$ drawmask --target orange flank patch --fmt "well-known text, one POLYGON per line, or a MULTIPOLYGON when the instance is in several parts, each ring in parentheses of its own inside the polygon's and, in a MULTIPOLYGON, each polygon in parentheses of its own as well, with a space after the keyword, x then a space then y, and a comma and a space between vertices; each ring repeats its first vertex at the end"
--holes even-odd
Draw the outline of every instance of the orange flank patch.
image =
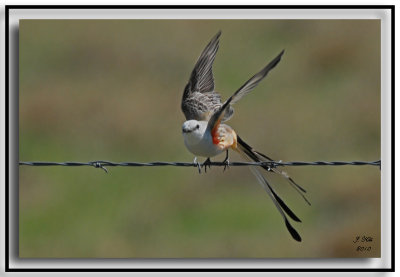
POLYGON ((236 133, 232 130, 233 134, 233 139, 234 139, 233 143, 231 147, 232 149, 236 150, 238 145, 237 142, 237 137, 236 133))
POLYGON ((212 138, 213 140, 213 144, 214 144, 218 145, 220 141, 219 142, 218 135, 219 137, 218 132, 218 130, 220 122, 220 121, 219 119, 211 131, 212 138))

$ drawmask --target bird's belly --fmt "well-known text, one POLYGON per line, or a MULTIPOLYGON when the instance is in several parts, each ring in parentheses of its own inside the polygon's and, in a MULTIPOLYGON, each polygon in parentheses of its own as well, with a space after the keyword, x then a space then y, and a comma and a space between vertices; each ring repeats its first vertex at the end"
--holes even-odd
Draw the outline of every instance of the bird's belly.
POLYGON ((225 150, 220 149, 217 145, 213 144, 212 140, 203 139, 196 143, 192 143, 189 141, 185 139, 185 144, 188 150, 192 153, 197 156, 208 157, 212 157, 217 155, 223 152, 225 150))

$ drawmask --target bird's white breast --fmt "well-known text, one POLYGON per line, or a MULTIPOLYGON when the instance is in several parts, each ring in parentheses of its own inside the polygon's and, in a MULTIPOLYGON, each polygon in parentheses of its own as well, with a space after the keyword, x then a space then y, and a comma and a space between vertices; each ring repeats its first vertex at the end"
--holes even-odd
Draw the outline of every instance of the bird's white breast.
POLYGON ((183 133, 185 146, 187 147, 190 152, 197 156, 208 157, 212 157, 219 154, 223 151, 218 146, 214 144, 210 132, 205 132, 201 133, 197 132, 195 133, 183 133))

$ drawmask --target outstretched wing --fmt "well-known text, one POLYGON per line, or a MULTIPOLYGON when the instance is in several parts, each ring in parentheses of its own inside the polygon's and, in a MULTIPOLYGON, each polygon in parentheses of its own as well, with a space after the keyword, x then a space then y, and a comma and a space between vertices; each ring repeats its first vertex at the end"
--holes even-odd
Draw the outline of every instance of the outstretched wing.
POLYGON ((227 111, 229 112, 230 106, 230 104, 233 98, 233 94, 231 97, 227 99, 223 105, 212 114, 208 122, 207 129, 210 131, 217 127, 223 119, 227 111))
POLYGON ((265 78, 270 70, 274 68, 279 62, 280 61, 283 54, 284 54, 284 50, 282 50, 280 54, 276 57, 266 66, 259 72, 252 77, 235 92, 232 99, 231 104, 233 104, 240 100, 242 97, 248 93, 257 86, 259 82, 265 78))
POLYGON ((181 108, 187 120, 193 119, 200 120, 208 120, 212 113, 222 105, 220 95, 214 91, 214 81, 212 68, 215 57, 219 47, 219 38, 221 34, 220 30, 211 40, 205 48, 198 59, 192 72, 188 83, 185 88, 182 99, 181 108))
POLYGON ((266 66, 259 72, 252 77, 235 92, 222 106, 215 110, 209 121, 208 126, 211 130, 222 121, 228 120, 233 114, 233 108, 230 106, 235 103, 257 86, 259 82, 267 76, 268 72, 276 66, 279 62, 284 52, 284 50, 266 66))
POLYGON ((181 108, 187 120, 193 119, 198 120, 209 120, 208 127, 214 127, 222 121, 227 121, 232 116, 234 111, 231 105, 235 103, 257 86, 259 82, 267 76, 268 72, 278 64, 284 52, 284 50, 264 68, 252 77, 244 84, 222 105, 220 95, 214 91, 214 80, 212 70, 212 66, 219 47, 219 39, 221 32, 220 30, 208 44, 201 54, 191 74, 191 76, 185 88, 182 99, 181 108))
POLYGON ((213 76, 212 67, 214 61, 219 47, 219 38, 221 34, 220 30, 212 39, 205 48, 198 59, 192 72, 188 84, 188 93, 199 92, 201 93, 212 92, 214 91, 214 80, 213 76))

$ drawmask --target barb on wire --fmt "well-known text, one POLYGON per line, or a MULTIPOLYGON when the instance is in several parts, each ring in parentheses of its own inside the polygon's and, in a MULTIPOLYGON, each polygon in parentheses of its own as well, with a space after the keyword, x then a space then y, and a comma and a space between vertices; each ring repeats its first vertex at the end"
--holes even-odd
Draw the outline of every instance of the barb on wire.
MULTIPOLYGON (((107 174, 108 172, 106 166, 129 166, 133 167, 154 166, 168 166, 191 167, 198 167, 198 163, 188 162, 158 162, 160 161, 144 163, 138 162, 118 162, 102 161, 80 162, 46 162, 36 161, 26 162, 20 161, 18 165, 33 166, 89 166, 103 169, 107 174)), ((275 161, 253 162, 230 162, 228 166, 266 166, 272 168, 283 166, 342 166, 346 165, 361 166, 366 165, 379 166, 381 169, 381 159, 376 161, 367 162, 363 161, 348 161, 350 162, 342 161, 321 161, 307 162, 297 161, 289 162, 275 161)), ((226 166, 226 163, 222 162, 210 162, 210 166, 226 166)))

